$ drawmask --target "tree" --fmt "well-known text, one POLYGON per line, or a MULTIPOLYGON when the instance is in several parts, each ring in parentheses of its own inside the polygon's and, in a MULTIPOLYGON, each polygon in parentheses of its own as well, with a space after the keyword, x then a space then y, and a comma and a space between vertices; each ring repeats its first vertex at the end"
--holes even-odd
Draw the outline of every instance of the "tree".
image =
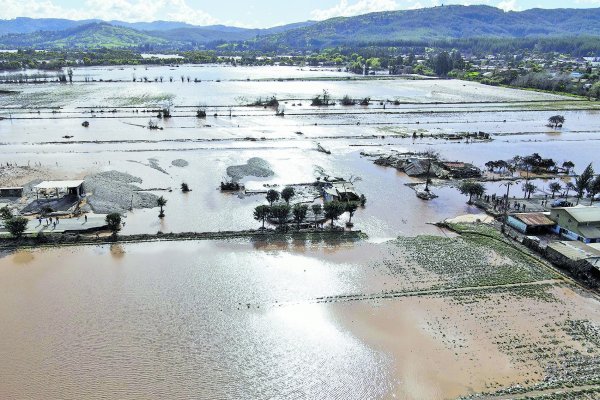
POLYGON ((469 196, 468 204, 472 204, 472 197, 475 195, 480 196, 485 193, 485 186, 480 183, 472 181, 463 181, 458 188, 461 193, 469 196))
POLYGON ((163 218, 165 215, 163 209, 163 207, 167 204, 167 200, 162 196, 160 196, 157 200, 157 206, 161 207, 160 208, 159 218, 163 218))
POLYGON ((537 187, 532 183, 531 182, 527 182, 523 185, 523 189, 528 199, 530 198, 532 194, 536 191, 537 187))
POLYGON ((270 205, 272 206, 274 202, 278 201, 280 197, 280 196, 279 192, 273 189, 269 189, 266 195, 266 198, 270 205))
POLYGON ((552 198, 554 199, 555 198, 555 194, 561 190, 562 188, 562 187, 559 182, 552 182, 549 184, 549 188, 552 194, 552 198))
POLYGON ((323 208, 321 204, 313 204, 311 207, 312 210, 314 215, 315 222, 315 226, 316 228, 317 220, 318 216, 322 214, 323 210, 323 208))
POLYGON ((181 185, 181 188, 182 192, 186 193, 190 191, 189 187, 187 183, 183 182, 181 185))
POLYGON ((564 163, 563 161, 562 167, 566 169, 566 170, 567 176, 574 167, 576 165, 571 161, 565 161, 564 163))
POLYGON ((11 211, 8 207, 9 206, 5 206, 1 208, 0 209, 0 219, 2 219, 4 221, 11 220, 9 219, 13 218, 13 215, 11 211))
POLYGON ((589 90, 588 95, 588 99, 595 98, 596 100, 600 100, 600 81, 595 83, 594 83, 589 90))
POLYGON ((347 202, 345 206, 345 212, 346 210, 349 214, 349 218, 348 223, 350 224, 352 223, 351 220, 354 214, 358 208, 358 203, 356 202, 347 202))
POLYGON ((23 217, 13 217, 4 221, 5 226, 13 237, 17 238, 21 238, 27 227, 29 220, 23 217))
POLYGON ((281 197, 288 205, 290 200, 295 195, 295 191, 294 188, 288 186, 283 189, 281 193, 281 197))
POLYGON ((277 220, 280 229, 285 230, 287 221, 290 211, 290 205, 283 203, 281 204, 276 204, 270 207, 270 213, 271 217, 277 220))
POLYGON ((327 220, 331 220, 331 226, 334 227, 334 221, 338 219, 345 211, 345 205, 337 201, 332 201, 324 204, 324 214, 327 220))
POLYGON ((594 175, 594 171, 591 162, 585 169, 580 176, 575 179, 575 187, 577 194, 577 204, 579 204, 580 199, 583 197, 584 193, 588 188, 592 180, 594 175))
POLYGON ((300 229, 300 225, 304 220, 306 217, 308 209, 308 205, 298 203, 293 206, 292 211, 292 212, 294 219, 297 223, 297 229, 300 229))
POLYGON ((575 185, 571 182, 568 182, 565 186, 566 191, 565 192, 565 199, 568 199, 569 191, 572 190, 576 190, 576 189, 575 185))
POLYGON ((121 215, 118 213, 111 213, 107 215, 106 214, 105 220, 110 231, 112 232, 113 236, 116 236, 118 231, 121 229, 121 215))
POLYGON ((262 221, 262 229, 266 228, 265 227, 265 221, 270 214, 271 210, 271 207, 267 205, 260 205, 255 208, 254 213, 254 219, 258 221, 262 221))
POLYGON ((559 126, 560 125, 564 124, 565 120, 565 117, 561 115, 553 115, 555 116, 551 116, 548 120, 549 124, 554 126, 555 128, 559 126))
POLYGON ((600 175, 597 175, 590 183, 588 189, 588 191, 590 195, 590 205, 592 205, 594 201, 595 196, 599 193, 600 193, 600 175))

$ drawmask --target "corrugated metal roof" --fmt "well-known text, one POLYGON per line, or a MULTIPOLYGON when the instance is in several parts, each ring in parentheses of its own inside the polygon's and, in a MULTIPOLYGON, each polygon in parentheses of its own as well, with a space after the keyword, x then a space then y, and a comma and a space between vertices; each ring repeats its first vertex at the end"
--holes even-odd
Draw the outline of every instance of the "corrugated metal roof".
POLYGON ((517 214, 513 214, 513 216, 529 226, 552 226, 557 223, 550 219, 543 213, 519 213, 517 214))
POLYGON ((78 187, 85 182, 82 180, 66 180, 62 181, 44 181, 34 187, 37 189, 53 189, 60 188, 58 189, 78 187))
POLYGON ((548 248, 550 248, 570 259, 575 261, 589 258, 600 257, 600 251, 584 243, 577 241, 559 241, 548 244, 548 248))
POLYGON ((578 226, 577 229, 580 233, 582 235, 586 238, 591 239, 600 238, 600 229, 599 227, 589 226, 578 226))
POLYGON ((580 223, 600 222, 600 207, 590 206, 576 206, 574 207, 569 207, 559 208, 564 210, 575 220, 580 223))

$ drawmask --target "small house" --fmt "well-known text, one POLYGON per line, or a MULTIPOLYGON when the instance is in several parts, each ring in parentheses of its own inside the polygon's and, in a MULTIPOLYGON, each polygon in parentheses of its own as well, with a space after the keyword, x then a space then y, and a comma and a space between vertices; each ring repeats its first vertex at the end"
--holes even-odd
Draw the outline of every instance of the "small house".
POLYGON ((356 191, 352 183, 343 181, 329 183, 322 187, 322 191, 325 202, 336 201, 360 201, 360 195, 356 191))
POLYGON ((539 234, 548 232, 557 224, 544 213, 517 213, 508 216, 507 220, 507 224, 522 233, 527 234, 539 234))
POLYGON ((33 187, 36 191, 36 195, 38 199, 40 192, 49 196, 55 194, 57 198, 60 197, 61 191, 64 195, 82 197, 84 194, 83 186, 84 180, 65 180, 63 181, 44 181, 33 187))

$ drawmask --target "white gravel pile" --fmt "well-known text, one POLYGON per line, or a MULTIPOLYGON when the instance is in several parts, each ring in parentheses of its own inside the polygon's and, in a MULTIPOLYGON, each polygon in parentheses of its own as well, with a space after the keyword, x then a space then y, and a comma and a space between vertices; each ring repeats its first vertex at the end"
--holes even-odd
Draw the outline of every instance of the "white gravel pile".
POLYGON ((247 176, 262 177, 269 177, 275 175, 269 163, 263 159, 257 157, 253 157, 248 160, 246 164, 242 165, 233 166, 229 166, 226 171, 228 176, 230 176, 234 181, 238 181, 242 179, 247 176))
POLYGON ((131 208, 132 202, 135 209, 156 207, 157 196, 151 193, 143 192, 139 192, 140 188, 133 183, 141 183, 142 179, 128 174, 116 171, 107 171, 86 177, 84 183, 84 187, 87 193, 93 193, 87 198, 87 202, 95 213, 101 213, 101 214, 114 212, 123 213, 131 208))

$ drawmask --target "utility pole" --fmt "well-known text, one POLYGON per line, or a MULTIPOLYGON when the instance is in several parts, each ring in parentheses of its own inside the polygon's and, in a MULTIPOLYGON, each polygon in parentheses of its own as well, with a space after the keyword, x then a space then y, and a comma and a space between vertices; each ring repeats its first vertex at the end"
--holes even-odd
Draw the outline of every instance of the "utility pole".
POLYGON ((504 209, 504 213, 501 231, 503 235, 505 232, 505 228, 507 221, 508 213, 509 199, 509 195, 510 187, 514 184, 516 184, 520 182, 518 181, 510 182, 510 181, 504 184, 507 188, 506 197, 506 203, 504 209))

